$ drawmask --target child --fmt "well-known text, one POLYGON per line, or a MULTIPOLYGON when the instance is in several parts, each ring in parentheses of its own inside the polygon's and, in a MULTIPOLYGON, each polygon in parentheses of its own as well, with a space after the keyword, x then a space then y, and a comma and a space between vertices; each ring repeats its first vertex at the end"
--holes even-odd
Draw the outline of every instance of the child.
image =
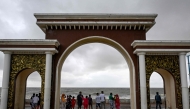
POLYGON ((88 109, 88 97, 87 95, 85 99, 84 97, 84 109, 88 109))
POLYGON ((73 109, 75 108, 76 101, 74 96, 73 95, 71 102, 71 106, 72 104, 71 109, 73 109))

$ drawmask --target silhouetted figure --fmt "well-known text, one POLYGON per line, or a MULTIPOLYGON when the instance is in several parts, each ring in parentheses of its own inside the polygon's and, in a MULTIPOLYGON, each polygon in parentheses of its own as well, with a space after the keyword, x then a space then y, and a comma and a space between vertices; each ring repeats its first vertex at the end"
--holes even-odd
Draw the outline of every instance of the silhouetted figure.
POLYGON ((39 98, 38 105, 38 109, 41 109, 41 94, 40 92, 38 96, 39 98))
POLYGON ((82 94, 82 92, 80 91, 78 96, 77 97, 77 101, 78 109, 81 109, 83 99, 82 94))
POLYGON ((90 94, 88 100, 89 105, 89 109, 93 109, 93 105, 92 107, 93 102, 90 94))
POLYGON ((155 97, 156 105, 156 109, 157 109, 158 105, 160 109, 161 109, 161 98, 158 92, 157 91, 155 97))

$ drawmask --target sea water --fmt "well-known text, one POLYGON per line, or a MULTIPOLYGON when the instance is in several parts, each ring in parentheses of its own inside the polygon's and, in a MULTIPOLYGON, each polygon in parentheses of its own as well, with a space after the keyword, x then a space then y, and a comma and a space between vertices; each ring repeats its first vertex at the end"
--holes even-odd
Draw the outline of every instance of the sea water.
MULTIPOLYGON (((93 97, 91 98, 95 98, 96 94, 97 93, 101 93, 101 91, 104 91, 104 93, 106 97, 107 100, 109 98, 107 97, 111 94, 109 93, 113 93, 113 95, 118 94, 121 100, 122 99, 130 99, 130 88, 107 88, 87 87, 83 88, 77 87, 62 87, 60 90, 60 97, 63 92, 66 95, 76 96, 75 97, 79 94, 80 90, 81 91, 83 95, 84 96, 88 96, 89 94, 93 97)), ((41 88, 35 87, 30 87, 26 89, 26 94, 25 98, 28 99, 32 96, 33 93, 37 93, 37 94, 41 92, 41 88)), ((153 99, 154 99, 154 97, 157 91, 158 92, 159 92, 162 97, 164 96, 164 89, 162 88, 151 88, 150 91, 150 98, 153 99)))

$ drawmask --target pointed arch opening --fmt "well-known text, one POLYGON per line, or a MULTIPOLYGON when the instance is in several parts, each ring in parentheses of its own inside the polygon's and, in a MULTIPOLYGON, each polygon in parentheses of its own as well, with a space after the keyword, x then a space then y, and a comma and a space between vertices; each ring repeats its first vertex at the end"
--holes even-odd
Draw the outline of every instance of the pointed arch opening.
POLYGON ((165 92, 163 96, 162 97, 162 98, 165 103, 165 108, 169 108, 174 109, 172 108, 177 108, 176 97, 176 89, 175 82, 174 78, 172 74, 166 70, 162 69, 158 69, 154 71, 156 72, 163 78, 163 82, 164 92, 165 92))
POLYGON ((161 97, 162 101, 162 106, 161 104, 162 108, 165 107, 165 94, 164 83, 163 78, 159 73, 155 72, 153 72, 150 77, 150 81, 149 79, 150 83, 150 100, 151 108, 156 108, 156 104, 155 97, 157 91, 161 97))
POLYGON ((39 73, 40 72, 38 72, 33 69, 25 69, 21 71, 20 71, 16 77, 15 82, 15 95, 14 99, 15 97, 14 108, 17 109, 23 109, 28 106, 30 102, 30 98, 33 92, 34 93, 39 94, 41 91, 41 77, 39 73))

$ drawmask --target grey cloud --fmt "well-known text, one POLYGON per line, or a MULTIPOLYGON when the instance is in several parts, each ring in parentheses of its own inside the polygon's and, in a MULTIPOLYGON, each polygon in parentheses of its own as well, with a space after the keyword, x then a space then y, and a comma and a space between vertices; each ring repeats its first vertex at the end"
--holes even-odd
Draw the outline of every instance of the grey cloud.
MULTIPOLYGON (((120 0, 119 2, 114 0, 93 0, 89 2, 89 0, 68 0, 70 1, 62 0, 63 1, 57 0, 52 1, 50 0, 43 0, 39 1, 33 0, 32 1, 22 0, 15 1, 9 0, 2 0, 0 6, 0 28, 1 26, 0 35, 0 39, 44 39, 45 35, 36 24, 36 20, 33 14, 36 13, 157 13, 156 24, 148 31, 146 35, 148 40, 190 40, 189 26, 190 24, 190 16, 189 12, 190 8, 190 1, 186 0, 182 2, 178 0, 157 1, 153 0, 152 1, 132 0, 120 0)), ((63 76, 67 77, 70 76, 74 77, 74 79, 79 79, 88 75, 96 74, 103 71, 114 71, 119 69, 126 71, 128 68, 127 64, 122 56, 114 49, 107 48, 106 46, 89 44, 88 46, 82 46, 73 51, 66 60, 63 66, 63 76)), ((0 54, 0 70, 3 66, 3 54, 0 54)), ((87 84, 96 84, 95 80, 87 84)), ((64 83, 71 84, 70 79, 64 83)), ((100 80, 106 84, 110 83, 100 80)), ((37 81, 38 81, 35 77, 31 77, 37 81)), ((97 83, 99 87, 102 84, 97 83)), ((120 83, 125 80, 123 78, 120 83)), ((94 78, 89 76, 88 78, 94 78)), ((101 75, 97 75, 97 77, 101 75)))
POLYGON ((109 46, 102 44, 96 43, 92 43, 94 44, 89 44, 79 47, 72 52, 67 58, 64 64, 63 63, 63 67, 62 71, 74 71, 72 72, 76 71, 77 68, 83 64, 85 66, 84 71, 94 71, 92 72, 99 71, 109 69, 119 68, 126 69, 128 68, 127 64, 123 57, 122 57, 120 53, 113 48, 109 46))

